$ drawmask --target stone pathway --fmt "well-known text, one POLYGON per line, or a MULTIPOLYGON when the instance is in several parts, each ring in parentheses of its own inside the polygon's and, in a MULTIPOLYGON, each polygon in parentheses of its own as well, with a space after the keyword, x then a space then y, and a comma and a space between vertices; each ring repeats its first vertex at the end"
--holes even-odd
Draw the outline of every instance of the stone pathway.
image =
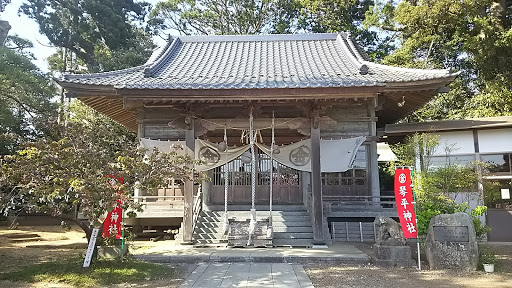
POLYGON ((270 287, 301 287, 314 288, 302 265, 298 264, 278 263, 212 263, 201 263, 185 280, 180 287, 270 287))

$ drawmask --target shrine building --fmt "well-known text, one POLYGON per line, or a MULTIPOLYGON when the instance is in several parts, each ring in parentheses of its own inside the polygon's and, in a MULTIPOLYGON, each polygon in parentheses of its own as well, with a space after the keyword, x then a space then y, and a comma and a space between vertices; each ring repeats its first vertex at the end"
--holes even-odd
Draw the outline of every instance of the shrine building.
POLYGON ((348 33, 330 34, 280 35, 178 36, 171 39, 142 65, 124 70, 82 75, 63 75, 57 80, 69 96, 78 99, 92 108, 137 133, 142 145, 167 150, 176 143, 182 143, 195 158, 203 160, 204 165, 197 168, 209 176, 210 180, 199 183, 176 181, 157 191, 139 191, 134 197, 144 205, 145 211, 132 220, 133 224, 145 227, 181 226, 177 239, 187 244, 224 245, 227 235, 219 229, 227 218, 253 217, 248 211, 255 210, 257 219, 271 218, 273 245, 306 246, 329 244, 333 241, 357 239, 363 241, 368 233, 361 219, 396 215, 392 197, 380 193, 377 144, 380 130, 418 109, 449 84, 458 75, 448 70, 435 70, 400 68, 373 63, 348 33), (350 229, 357 222, 355 235, 350 229), (344 225, 334 226, 338 221, 345 221, 344 225))

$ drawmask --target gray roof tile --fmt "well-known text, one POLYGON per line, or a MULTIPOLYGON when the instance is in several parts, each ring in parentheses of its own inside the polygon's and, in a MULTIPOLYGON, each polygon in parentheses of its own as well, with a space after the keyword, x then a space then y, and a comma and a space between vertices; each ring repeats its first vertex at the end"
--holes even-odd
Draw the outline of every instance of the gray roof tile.
POLYGON ((59 80, 60 84, 69 83, 112 86, 116 88, 141 89, 238 89, 273 88, 345 87, 382 86, 396 82, 407 82, 452 77, 456 75, 447 70, 431 70, 398 68, 368 62, 367 57, 347 33, 335 34, 274 35, 210 36, 182 36, 172 39, 161 49, 155 52, 144 65, 123 70, 102 73, 75 75, 63 75, 59 80), (368 66, 368 73, 361 73, 361 65, 368 66))

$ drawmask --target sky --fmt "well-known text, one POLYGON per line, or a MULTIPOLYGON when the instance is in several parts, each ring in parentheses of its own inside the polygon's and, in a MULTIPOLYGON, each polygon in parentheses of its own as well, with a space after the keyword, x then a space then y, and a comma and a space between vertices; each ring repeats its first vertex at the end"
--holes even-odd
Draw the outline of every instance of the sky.
MULTIPOLYGON (((37 23, 24 14, 18 15, 18 10, 22 3, 27 2, 22 0, 12 0, 10 4, 7 5, 5 11, 0 14, 0 19, 8 21, 12 27, 8 35, 13 35, 18 34, 19 37, 25 38, 33 42, 34 46, 30 51, 35 55, 36 59, 32 61, 44 72, 48 72, 48 66, 46 60, 49 56, 56 52, 57 48, 53 47, 47 38, 47 37, 39 33, 39 27, 37 23)), ((145 0, 153 5, 162 0, 145 0)), ((155 42, 161 45, 162 39, 159 37, 155 37, 155 42)))

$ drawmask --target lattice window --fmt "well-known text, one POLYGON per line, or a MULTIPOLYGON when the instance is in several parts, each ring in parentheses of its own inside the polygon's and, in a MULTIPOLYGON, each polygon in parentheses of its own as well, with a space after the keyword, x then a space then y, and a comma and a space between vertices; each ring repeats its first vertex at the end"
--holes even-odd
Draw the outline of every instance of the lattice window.
POLYGON ((364 186, 368 185, 367 159, 367 151, 366 146, 362 145, 358 150, 355 158, 353 168, 348 170, 344 172, 328 173, 322 173, 322 185, 335 186, 364 186))
MULTIPOLYGON (((270 169, 273 169, 274 185, 299 185, 300 177, 299 178, 300 171, 291 168, 279 163, 274 160, 271 166, 270 157, 259 150, 257 157, 257 185, 269 185, 270 173, 270 169)), ((213 172, 212 181, 213 185, 224 185, 224 172, 227 166, 229 176, 228 177, 228 184, 238 186, 251 185, 251 164, 245 164, 238 158, 226 164, 214 169, 213 172)))

